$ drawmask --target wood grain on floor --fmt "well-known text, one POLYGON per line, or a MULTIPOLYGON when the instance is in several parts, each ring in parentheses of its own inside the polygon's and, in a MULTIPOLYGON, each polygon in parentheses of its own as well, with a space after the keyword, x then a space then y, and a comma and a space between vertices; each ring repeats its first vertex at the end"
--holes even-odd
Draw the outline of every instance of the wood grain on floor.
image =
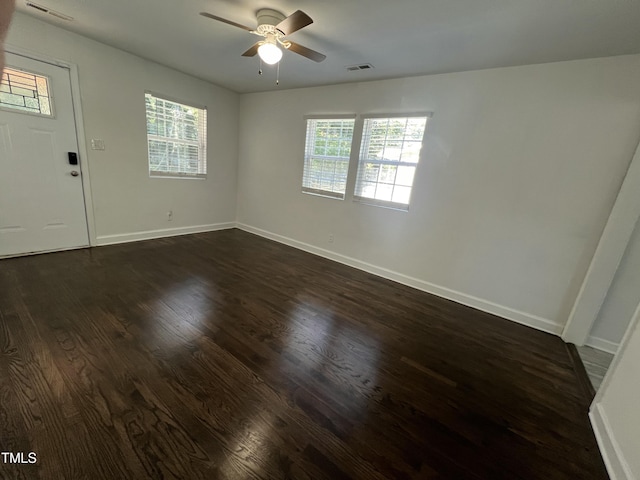
POLYGON ((559 338, 237 230, 218 232, 0 261, 0 451, 37 453, 37 464, 0 464, 0 479, 380 479, 607 479, 587 417, 587 407, 565 346, 559 338))

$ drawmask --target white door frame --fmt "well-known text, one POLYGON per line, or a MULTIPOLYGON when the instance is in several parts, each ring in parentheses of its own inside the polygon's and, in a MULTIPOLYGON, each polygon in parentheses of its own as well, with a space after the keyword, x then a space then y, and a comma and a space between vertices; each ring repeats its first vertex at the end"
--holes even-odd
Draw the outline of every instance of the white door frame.
POLYGON ((640 222, 640 144, 639 142, 628 169, 582 285, 562 334, 563 340, 580 346, 585 344, 611 285, 637 223, 640 222))
POLYGON ((78 153, 80 158, 79 167, 80 167, 84 197, 85 212, 87 223, 89 246, 97 246, 96 236, 95 219, 91 187, 87 145, 85 140, 84 125, 81 104, 80 85, 77 65, 67 61, 58 59, 9 44, 5 44, 5 51, 10 53, 53 65, 69 69, 70 74, 71 90, 74 118, 78 148, 78 153))
POLYGON ((617 373, 619 364, 623 361, 629 362, 627 357, 628 345, 632 335, 634 335, 640 323, 640 304, 639 304, 624 335, 617 353, 608 369, 600 386, 590 406, 589 417, 600 451, 611 479, 630 479, 635 478, 630 470, 627 462, 616 437, 617 429, 613 430, 608 420, 607 409, 603 401, 605 396, 617 395, 615 400, 619 400, 619 393, 606 394, 614 377, 624 374, 617 373))

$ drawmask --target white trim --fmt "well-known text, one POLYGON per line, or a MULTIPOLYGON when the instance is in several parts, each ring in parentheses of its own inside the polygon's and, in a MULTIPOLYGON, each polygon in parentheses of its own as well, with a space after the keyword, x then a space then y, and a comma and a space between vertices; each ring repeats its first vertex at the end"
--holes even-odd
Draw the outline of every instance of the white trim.
POLYGON ((333 192, 318 189, 308 188, 303 186, 301 193, 304 194, 312 195, 327 198, 339 200, 344 201, 344 194, 341 194, 333 192))
POLYGON ((402 212, 408 212, 410 205, 396 202, 375 199, 373 198, 359 196, 354 194, 352 201, 359 204, 377 207, 380 207, 402 212))
POLYGON ((370 113, 360 114, 361 118, 365 119, 382 118, 395 118, 399 117, 403 118, 405 117, 409 118, 422 117, 432 118, 435 113, 427 111, 425 112, 406 112, 384 113, 370 113))
POLYGON ((91 187, 87 145, 85 140, 84 121, 82 111, 82 106, 78 68, 76 64, 63 60, 9 44, 5 44, 5 51, 11 53, 49 64, 69 69, 69 73, 71 85, 71 91, 76 133, 78 152, 80 158, 79 167, 82 174, 82 179, 88 235, 89 246, 97 245, 95 217, 91 187))
POLYGON ((628 347, 629 339, 635 330, 636 326, 640 324, 640 303, 639 303, 634 313, 616 354, 604 377, 600 387, 597 392, 592 404, 601 403, 605 393, 608 388, 615 371, 617 368, 628 347))
POLYGON ((235 222, 227 222, 214 224, 193 226, 154 230, 112 235, 97 236, 97 245, 101 246, 124 243, 183 235, 221 230, 230 229, 235 227, 235 222))
POLYGON ((632 473, 622 454, 620 447, 614 435, 605 411, 602 406, 602 402, 617 371, 620 363, 625 355, 631 338, 640 322, 640 303, 635 311, 631 321, 620 344, 619 350, 615 356, 590 407, 589 415, 600 451, 607 467, 609 475, 612 480, 638 480, 632 473))
POLYGON ((73 106, 75 117, 79 156, 80 154, 80 167, 81 167, 87 225, 89 237, 89 245, 94 247, 97 243, 95 216, 91 186, 90 164, 89 159, 85 133, 81 99, 79 74, 77 65, 69 64, 71 81, 73 106))
POLYGON ((618 350, 619 344, 599 337, 592 336, 590 335, 585 343, 585 345, 589 346, 596 349, 615 355, 618 350))
POLYGON ((562 334, 563 340, 580 346, 585 342, 601 309, 626 250, 635 227, 640 217, 640 142, 633 156, 608 218, 569 316, 562 334))
POLYGON ((614 436, 605 411, 602 408, 600 404, 592 404, 589 414, 594 433, 611 480, 637 480, 624 458, 619 445, 614 436))
POLYGON ((181 104, 179 105, 190 107, 202 110, 206 110, 208 109, 206 105, 201 105, 197 104, 174 97, 166 95, 162 93, 158 93, 152 90, 145 90, 144 93, 160 99, 168 101, 174 103, 181 104))
POLYGON ((159 178, 166 179, 173 179, 196 180, 207 180, 207 174, 183 174, 175 172, 171 172, 149 171, 149 178, 155 179, 159 178))
POLYGON ((65 248, 50 250, 43 250, 28 252, 24 252, 15 254, 5 255, 0 255, 0 259, 5 259, 22 257, 52 253, 55 253, 67 251, 79 250, 91 248, 92 247, 85 245, 80 246, 68 247, 65 248))
POLYGON ((303 118, 305 120, 323 120, 344 119, 354 119, 358 116, 355 114, 311 114, 309 115, 304 115, 303 118))
POLYGON ((562 330, 563 326, 551 320, 536 316, 447 288, 440 286, 381 267, 376 266, 368 263, 277 234, 241 223, 236 223, 237 228, 290 246, 373 274, 464 305, 552 334, 559 335, 562 330))

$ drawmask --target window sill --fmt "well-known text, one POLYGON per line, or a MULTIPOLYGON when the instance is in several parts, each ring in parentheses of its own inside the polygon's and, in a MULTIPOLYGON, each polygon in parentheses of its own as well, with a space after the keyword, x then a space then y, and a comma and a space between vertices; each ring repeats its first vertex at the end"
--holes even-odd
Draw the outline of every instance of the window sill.
POLYGON ((407 213, 409 210, 409 205, 402 204, 385 201, 361 197, 354 197, 353 201, 365 205, 384 208, 407 213))
POLYGON ((330 192, 324 192, 319 190, 307 189, 303 189, 302 192, 304 194, 321 197, 337 200, 344 200, 344 195, 337 194, 330 192))
POLYGON ((204 175, 194 176, 195 175, 164 174, 150 174, 148 178, 157 179, 172 179, 195 180, 206 180, 208 176, 204 175))

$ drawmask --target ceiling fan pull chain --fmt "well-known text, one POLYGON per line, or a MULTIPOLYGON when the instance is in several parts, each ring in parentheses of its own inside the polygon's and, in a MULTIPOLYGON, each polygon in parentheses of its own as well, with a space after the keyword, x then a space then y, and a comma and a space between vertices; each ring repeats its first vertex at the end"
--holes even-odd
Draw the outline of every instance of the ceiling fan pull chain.
POLYGON ((277 72, 276 81, 276 85, 279 85, 279 77, 280 65, 281 61, 277 63, 277 72))
POLYGON ((258 70, 259 75, 262 75, 263 74, 262 67, 262 60, 263 59, 259 58, 259 72, 258 70))

